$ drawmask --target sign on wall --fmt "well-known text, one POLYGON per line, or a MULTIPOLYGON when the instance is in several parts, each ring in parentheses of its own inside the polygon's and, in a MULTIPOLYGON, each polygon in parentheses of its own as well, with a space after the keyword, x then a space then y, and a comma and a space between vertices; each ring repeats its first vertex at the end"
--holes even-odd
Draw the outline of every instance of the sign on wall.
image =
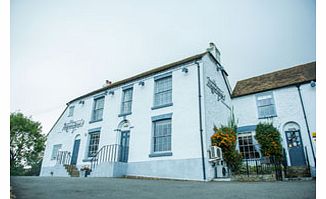
POLYGON ((68 132, 70 129, 72 134, 77 128, 83 127, 82 126, 84 125, 84 121, 82 118, 81 120, 77 120, 75 121, 71 120, 70 122, 64 123, 64 126, 62 130, 68 132))
POLYGON ((226 95, 225 95, 223 90, 218 87, 216 82, 214 82, 216 81, 209 78, 211 77, 207 77, 207 84, 206 84, 210 89, 212 94, 216 95, 217 97, 217 101, 221 101, 227 108, 231 110, 231 108, 225 103, 226 95))
POLYGON ((210 79, 210 77, 207 77, 207 81, 208 80, 206 85, 211 89, 211 93, 214 94, 218 95, 217 96, 217 100, 220 101, 220 100, 225 101, 225 95, 223 91, 218 87, 215 81, 210 79))

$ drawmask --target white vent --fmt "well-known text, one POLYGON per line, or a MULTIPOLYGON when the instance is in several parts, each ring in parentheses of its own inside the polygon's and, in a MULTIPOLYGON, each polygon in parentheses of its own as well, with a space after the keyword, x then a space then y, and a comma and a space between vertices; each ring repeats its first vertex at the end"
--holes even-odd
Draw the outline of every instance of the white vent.
POLYGON ((215 146, 211 146, 210 149, 210 159, 215 160, 221 160, 222 158, 222 151, 220 147, 215 146))

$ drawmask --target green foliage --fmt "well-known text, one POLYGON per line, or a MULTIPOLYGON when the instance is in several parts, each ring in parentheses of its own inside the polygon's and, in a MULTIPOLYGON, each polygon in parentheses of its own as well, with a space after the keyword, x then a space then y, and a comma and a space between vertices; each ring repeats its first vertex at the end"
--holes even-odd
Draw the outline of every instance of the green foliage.
POLYGON ((256 133, 255 138, 258 142, 260 145, 260 149, 263 156, 275 156, 276 159, 281 160, 282 158, 282 152, 281 137, 279 131, 274 127, 272 123, 259 123, 256 128, 256 133))
POLYGON ((21 113, 17 112, 18 113, 11 113, 10 118, 10 175, 38 175, 42 159, 43 153, 45 146, 46 136, 42 134, 42 128, 40 122, 35 122, 21 113), (31 169, 24 169, 28 167, 31 169))
POLYGON ((221 127, 220 128, 214 127, 214 129, 215 133, 211 136, 211 145, 220 147, 222 149, 224 161, 225 161, 232 172, 237 172, 241 167, 242 161, 242 157, 240 153, 236 150, 236 144, 237 134, 236 132, 237 128, 237 124, 232 108, 231 114, 228 121, 228 125, 226 126, 221 125, 221 127))

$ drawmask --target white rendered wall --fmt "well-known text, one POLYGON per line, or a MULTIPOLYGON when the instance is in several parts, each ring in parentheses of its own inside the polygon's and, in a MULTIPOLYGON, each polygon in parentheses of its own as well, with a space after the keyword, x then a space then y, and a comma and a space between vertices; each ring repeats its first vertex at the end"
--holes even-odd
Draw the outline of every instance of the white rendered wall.
MULTIPOLYGON (((133 87, 133 91, 132 114, 125 117, 130 123, 129 163, 135 163, 160 160, 184 160, 201 158, 201 153, 199 131, 198 99, 197 76, 197 69, 195 63, 188 66, 188 73, 181 72, 181 68, 176 69, 172 69, 172 98, 173 106, 152 110, 154 91, 154 76, 149 77, 142 79, 145 83, 144 87, 137 84, 140 80, 135 81, 133 87), (152 141, 152 122, 151 117, 168 113, 172 113, 172 156, 156 157, 150 157, 152 141)), ((112 89, 115 95, 106 94, 103 117, 103 121, 89 123, 94 100, 93 97, 101 93, 81 99, 85 102, 81 104, 77 101, 70 104, 75 106, 73 117, 68 117, 69 108, 64 112, 62 116, 49 134, 42 167, 52 167, 56 164, 56 160, 50 160, 54 144, 62 144, 61 150, 72 152, 74 142, 76 135, 80 135, 81 139, 77 163, 77 167, 91 163, 83 160, 87 159, 87 148, 89 140, 88 130, 95 128, 101 127, 99 150, 103 145, 120 144, 120 133, 116 130, 123 117, 118 117, 120 111, 122 92, 122 87, 129 85, 130 83, 112 89), (65 122, 80 120, 82 119, 85 121, 84 125, 73 132, 68 132, 62 131, 65 122)), ((163 74, 170 71, 166 71, 155 75, 163 74)), ((197 171, 202 173, 202 169, 197 171)))
MULTIPOLYGON (((284 132, 284 126, 289 122, 296 122, 300 127, 303 144, 304 147, 307 147, 310 165, 314 167, 314 161, 308 134, 304 117, 297 87, 291 86, 292 87, 287 87, 273 90, 275 104, 277 116, 271 120, 276 128, 280 131, 282 138, 282 144, 286 151, 288 159, 288 165, 290 162, 286 140, 286 136, 284 132)), ((250 125, 257 125, 261 121, 266 121, 266 119, 258 120, 258 112, 256 104, 256 98, 255 94, 239 97, 233 98, 232 102, 235 108, 236 117, 239 119, 238 127, 250 125)), ((310 132, 315 131, 315 120, 316 108, 315 99, 316 101, 315 88, 310 87, 310 84, 305 84, 300 87, 302 93, 304 104, 306 110, 308 122, 310 128, 310 132)))
POLYGON ((231 112, 230 108, 232 107, 230 94, 222 74, 222 70, 217 70, 217 65, 215 64, 210 56, 206 55, 203 59, 202 85, 203 96, 203 100, 204 108, 202 113, 204 118, 203 128, 204 140, 204 152, 206 159, 206 171, 208 180, 214 178, 214 173, 213 168, 208 162, 208 151, 211 144, 211 140, 210 138, 214 133, 214 129, 213 131, 214 126, 219 127, 222 125, 227 125, 228 119, 231 112), (218 87, 224 92, 225 98, 224 104, 220 101, 217 100, 217 95, 212 93, 210 88, 206 85, 208 81, 207 77, 215 81, 218 87))

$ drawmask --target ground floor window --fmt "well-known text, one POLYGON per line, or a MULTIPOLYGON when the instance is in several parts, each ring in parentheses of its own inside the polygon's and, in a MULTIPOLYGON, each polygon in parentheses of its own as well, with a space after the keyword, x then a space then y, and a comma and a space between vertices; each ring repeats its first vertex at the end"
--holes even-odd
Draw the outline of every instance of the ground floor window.
POLYGON ((153 145, 154 152, 160 152, 167 151, 171 151, 171 119, 163 119, 165 120, 161 120, 153 122, 154 126, 154 134, 153 141, 154 147, 153 145))
POLYGON ((100 137, 100 131, 96 131, 98 132, 94 132, 90 133, 90 136, 88 150, 88 157, 94 157, 96 154, 98 150, 99 143, 100 137))
POLYGON ((62 146, 62 144, 55 144, 57 145, 53 145, 52 155, 51 156, 51 160, 55 160, 57 157, 58 153, 62 146))
POLYGON ((238 142, 239 150, 244 160, 245 159, 253 159, 260 158, 260 154, 258 149, 258 145, 255 141, 253 136, 252 133, 243 133, 245 134, 240 134, 238 137, 238 142))

